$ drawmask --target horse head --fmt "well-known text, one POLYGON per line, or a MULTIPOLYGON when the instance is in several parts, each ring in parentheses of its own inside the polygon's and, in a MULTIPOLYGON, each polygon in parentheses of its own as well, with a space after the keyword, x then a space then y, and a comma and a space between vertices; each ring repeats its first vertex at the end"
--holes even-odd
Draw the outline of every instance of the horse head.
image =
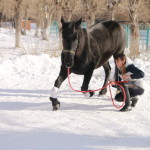
POLYGON ((80 27, 82 20, 82 18, 77 21, 67 22, 64 21, 63 17, 61 18, 62 28, 62 33, 63 47, 63 51, 62 51, 64 58, 64 65, 67 67, 72 67, 74 63, 74 57, 76 53, 79 42, 79 36, 78 29, 79 31, 81 27, 80 27))

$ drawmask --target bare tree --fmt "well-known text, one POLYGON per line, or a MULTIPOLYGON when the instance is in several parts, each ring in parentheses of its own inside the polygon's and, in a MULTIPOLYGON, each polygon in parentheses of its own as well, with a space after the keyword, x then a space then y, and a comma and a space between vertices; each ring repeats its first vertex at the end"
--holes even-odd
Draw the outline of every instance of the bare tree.
POLYGON ((95 22, 96 17, 100 15, 105 9, 105 0, 100 0, 102 1, 96 0, 83 0, 82 3, 82 8, 87 24, 88 27, 94 24, 95 22))
POLYGON ((148 24, 148 20, 150 20, 150 0, 141 0, 138 13, 139 20, 145 22, 147 24, 148 24))
POLYGON ((140 53, 139 42, 139 20, 145 22, 150 19, 149 13, 150 11, 147 1, 148 0, 125 0, 123 1, 122 1, 120 6, 119 9, 118 13, 120 14, 122 13, 121 10, 125 10, 123 11, 127 12, 128 16, 125 17, 128 17, 123 19, 129 20, 130 30, 130 50, 129 57, 133 59, 137 57, 140 53))
POLYGON ((84 12, 86 16, 85 16, 87 24, 88 27, 94 24, 95 22, 96 13, 97 9, 97 3, 96 2, 98 1, 88 0, 84 0, 83 3, 84 12))
POLYGON ((16 39, 15 43, 15 47, 21 47, 21 28, 22 14, 21 10, 22 4, 22 0, 16 0, 15 3, 16 1, 15 14, 15 23, 16 31, 15 35, 16 39))
MULTIPOLYGON (((35 35, 36 37, 40 37, 42 30, 42 39, 47 40, 48 40, 49 34, 49 30, 50 24, 52 19, 56 19, 58 20, 59 28, 61 28, 60 20, 61 16, 64 16, 65 20, 69 21, 73 19, 79 18, 79 16, 84 18, 87 22, 88 26, 90 26, 95 23, 95 21, 105 10, 105 12, 109 12, 109 19, 113 20, 114 19, 115 19, 116 12, 119 14, 123 12, 117 11, 123 9, 125 13, 126 12, 130 15, 123 15, 130 19, 131 26, 130 30, 131 30, 130 53, 130 57, 134 58, 139 54, 138 31, 138 22, 139 18, 144 21, 150 19, 150 9, 146 6, 148 5, 140 5, 144 2, 148 3, 149 0, 0 0, 0 12, 1 18, 4 17, 7 19, 11 18, 15 19, 16 33, 15 37, 16 37, 15 47, 19 47, 21 46, 20 42, 21 34, 21 22, 23 17, 25 18, 25 22, 29 19, 27 18, 32 18, 36 20, 36 24, 37 26, 35 35)), ((24 34, 26 32, 24 29, 24 34)), ((25 25, 26 27, 26 22, 25 25)))
POLYGON ((120 4, 118 3, 121 3, 122 0, 107 0, 107 4, 108 14, 108 20, 115 20, 115 11, 116 7, 120 4))
POLYGON ((131 0, 129 1, 128 2, 128 9, 130 20, 130 34, 131 32, 130 37, 130 56, 132 59, 136 58, 139 54, 140 53, 139 48, 139 28, 138 17, 138 13, 140 12, 138 12, 141 0, 131 0))
POLYGON ((72 17, 72 15, 75 15, 76 13, 81 11, 81 6, 82 8, 81 3, 82 0, 68 0, 70 1, 66 0, 61 0, 61 3, 62 15, 65 16, 65 20, 70 21, 71 21, 72 17))
POLYGON ((56 6, 54 1, 53 0, 49 0, 49 1, 44 0, 43 3, 43 23, 42 38, 44 40, 48 40, 49 38, 49 29, 52 18, 53 15, 56 9, 56 6))
POLYGON ((23 35, 26 35, 26 31, 28 19, 28 2, 25 6, 24 11, 25 15, 24 20, 24 26, 22 30, 23 31, 23 35))
POLYGON ((60 23, 62 13, 61 0, 56 0, 56 19, 58 23, 58 27, 60 30, 61 26, 61 21, 60 23))

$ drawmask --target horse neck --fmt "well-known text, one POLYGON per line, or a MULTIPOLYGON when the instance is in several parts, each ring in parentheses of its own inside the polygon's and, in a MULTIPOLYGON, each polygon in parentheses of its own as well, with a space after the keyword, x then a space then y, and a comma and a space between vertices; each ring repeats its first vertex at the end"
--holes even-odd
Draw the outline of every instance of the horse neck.
POLYGON ((81 29, 80 32, 79 42, 79 46, 77 52, 77 57, 81 57, 79 58, 84 59, 86 64, 91 63, 94 59, 95 61, 95 57, 91 48, 91 46, 90 42, 91 38, 93 38, 90 34, 86 29, 81 29))
POLYGON ((77 56, 82 56, 80 55, 84 54, 85 50, 87 50, 88 45, 87 47, 88 43, 88 34, 86 30, 87 29, 81 29, 78 31, 79 37, 79 42, 77 50, 77 56))

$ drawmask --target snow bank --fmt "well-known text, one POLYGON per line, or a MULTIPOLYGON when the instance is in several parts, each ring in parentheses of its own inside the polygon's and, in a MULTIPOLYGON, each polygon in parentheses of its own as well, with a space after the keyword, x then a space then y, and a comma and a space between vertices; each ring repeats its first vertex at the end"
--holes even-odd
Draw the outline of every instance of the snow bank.
MULTIPOLYGON (((78 93, 71 91, 66 80, 62 85, 58 94, 58 97, 61 103, 61 110, 54 112, 52 110, 51 104, 49 100, 50 90, 53 86, 54 82, 58 75, 60 67, 60 57, 56 58, 51 58, 45 54, 35 56, 33 55, 20 55, 20 50, 13 49, 11 38, 11 32, 8 30, 1 30, 0 35, 0 50, 1 54, 0 61, 0 146, 2 150, 48 150, 46 149, 55 150, 92 150, 96 149, 103 150, 150 150, 150 103, 149 99, 150 85, 150 64, 149 55, 144 54, 144 55, 134 61, 135 66, 136 65, 144 71, 146 75, 144 79, 146 88, 144 95, 140 99, 137 105, 137 107, 130 112, 122 113, 115 109, 112 104, 109 95, 109 91, 104 97, 97 97, 98 93, 90 99, 85 99, 82 93, 78 93)), ((103 68, 95 69, 90 85, 90 89, 95 89, 102 86, 104 78, 104 73, 103 68)), ((83 79, 83 76, 72 74, 71 79, 72 85, 79 90, 83 79)), ((112 57, 110 61, 112 69, 114 71, 114 65, 112 57)))

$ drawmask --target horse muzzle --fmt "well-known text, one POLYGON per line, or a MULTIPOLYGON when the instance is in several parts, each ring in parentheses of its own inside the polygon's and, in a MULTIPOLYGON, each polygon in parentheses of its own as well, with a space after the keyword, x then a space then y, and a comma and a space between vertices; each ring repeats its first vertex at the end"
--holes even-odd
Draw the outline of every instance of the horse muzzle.
POLYGON ((67 68, 71 68, 74 64, 74 60, 75 52, 70 50, 71 51, 67 50, 63 50, 64 54, 64 64, 67 68))
POLYGON ((74 59, 73 58, 69 58, 64 60, 66 61, 64 62, 66 67, 69 68, 71 68, 74 64, 74 59))

